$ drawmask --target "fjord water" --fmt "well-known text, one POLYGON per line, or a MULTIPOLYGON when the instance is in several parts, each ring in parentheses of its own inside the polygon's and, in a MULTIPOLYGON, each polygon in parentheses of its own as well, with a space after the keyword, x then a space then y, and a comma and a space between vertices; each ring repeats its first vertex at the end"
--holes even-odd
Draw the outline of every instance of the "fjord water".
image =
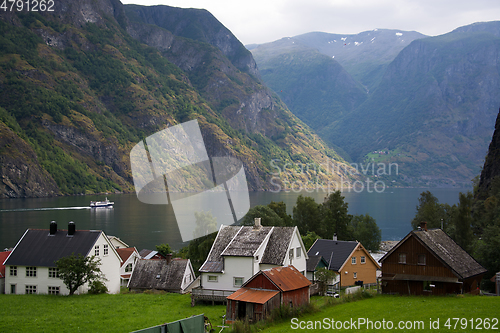
MULTIPOLYGON (((114 208, 104 208, 92 209, 88 206, 91 200, 103 200, 105 196, 80 196, 26 199, 0 199, 0 251, 6 248, 13 247, 28 228, 48 229, 50 221, 57 221, 59 229, 67 229, 68 221, 74 221, 77 229, 88 230, 103 230, 108 235, 117 236, 130 245, 136 247, 139 251, 144 248, 153 249, 158 244, 169 243, 175 250, 183 246, 172 207, 164 205, 149 205, 140 202, 134 194, 121 194, 117 195, 108 195, 108 199, 115 202, 114 208)), ((400 240, 412 229, 410 223, 415 214, 420 193, 427 190, 419 188, 388 188, 382 193, 364 191, 359 193, 346 191, 342 193, 349 205, 349 214, 369 214, 375 218, 382 231, 382 240, 400 240)), ((288 212, 290 215, 299 194, 313 197, 318 203, 323 202, 326 192, 309 192, 250 192, 251 207, 276 201, 286 202, 288 212)), ((459 192, 466 192, 470 188, 436 189, 428 189, 438 198, 440 203, 457 204, 459 192)), ((217 202, 213 202, 213 208, 217 208, 217 202)))

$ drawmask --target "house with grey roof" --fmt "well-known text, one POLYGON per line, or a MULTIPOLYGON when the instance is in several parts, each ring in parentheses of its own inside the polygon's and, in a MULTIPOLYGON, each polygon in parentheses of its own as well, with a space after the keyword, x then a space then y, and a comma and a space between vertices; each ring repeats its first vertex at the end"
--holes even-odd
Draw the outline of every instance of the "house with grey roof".
POLYGON ((328 269, 337 273, 335 279, 331 284, 337 284, 341 287, 346 287, 355 285, 362 282, 364 284, 373 284, 377 283, 377 270, 380 270, 380 266, 363 246, 360 242, 354 241, 342 241, 335 239, 317 239, 308 252, 308 256, 321 256, 326 260, 328 269))
POLYGON ((189 259, 174 258, 173 260, 167 259, 150 260, 144 259, 139 259, 136 264, 127 287, 132 291, 157 290, 179 293, 185 293, 190 285, 196 279, 193 268, 189 259))
POLYGON ((297 227, 282 227, 262 226, 258 217, 253 226, 221 226, 207 258, 200 270, 200 287, 193 289, 192 294, 193 300, 204 299, 225 301, 226 297, 238 289, 255 274, 261 270, 283 266, 292 265, 305 276, 307 253, 297 227))
POLYGON ((409 233, 380 260, 382 264, 382 292, 415 295, 438 295, 468 293, 479 293, 479 285, 486 270, 471 256, 441 229, 427 229, 427 222, 422 222, 419 230, 414 230, 409 233))
MULTIPOLYGON (((120 266, 122 261, 115 248, 102 230, 77 230, 73 222, 69 222, 67 230, 58 230, 56 222, 52 221, 49 229, 27 229, 10 254, 4 262, 6 274, 5 287, 6 294, 69 294, 69 291, 58 275, 56 261, 71 254, 97 257, 101 260, 100 268, 105 278, 104 283, 110 293, 118 293, 120 289, 120 266)), ((84 293, 88 291, 88 283, 78 289, 76 293, 84 293)))

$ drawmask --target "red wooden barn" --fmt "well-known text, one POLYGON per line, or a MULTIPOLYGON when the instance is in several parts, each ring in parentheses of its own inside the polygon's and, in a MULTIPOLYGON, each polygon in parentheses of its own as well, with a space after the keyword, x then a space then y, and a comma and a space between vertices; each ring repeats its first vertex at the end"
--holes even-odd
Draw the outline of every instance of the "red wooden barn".
POLYGON ((311 282, 293 266, 289 265, 284 267, 276 267, 269 269, 260 271, 251 278, 237 291, 227 297, 227 307, 226 320, 230 322, 237 320, 242 320, 247 319, 250 323, 264 319, 274 308, 278 308, 280 305, 293 307, 308 304, 310 299, 309 288, 311 282))

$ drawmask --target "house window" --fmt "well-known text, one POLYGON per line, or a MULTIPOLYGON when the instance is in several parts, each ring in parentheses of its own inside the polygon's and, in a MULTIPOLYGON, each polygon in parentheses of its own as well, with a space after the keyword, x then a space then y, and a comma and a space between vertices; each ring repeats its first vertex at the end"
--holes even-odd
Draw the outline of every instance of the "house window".
POLYGON ((354 272, 353 274, 353 278, 356 279, 357 279, 357 272, 354 272))
POLYGON ((17 266, 10 266, 10 276, 17 276, 17 266))
POLYGON ((125 268, 125 272, 132 272, 132 263, 129 263, 125 268))
POLYGON ((60 293, 60 287, 58 286, 48 286, 48 294, 51 295, 59 295, 60 293))
POLYGON ((418 257, 418 265, 426 265, 426 258, 425 254, 419 254, 418 257))
POLYGON ((16 284, 11 284, 10 289, 10 293, 12 294, 16 294, 16 284))
POLYGON ((48 277, 51 278, 59 278, 59 273, 58 268, 49 268, 48 277))
POLYGON ((351 260, 351 262, 354 266, 356 263, 356 257, 352 257, 351 260))
POLYGON ((241 286, 243 283, 243 277, 234 277, 233 280, 233 286, 236 287, 241 287, 241 286))
POLYGON ((297 248, 296 249, 296 257, 299 258, 301 257, 301 248, 299 247, 297 248))
POLYGON ((36 294, 37 292, 37 286, 35 285, 26 285, 25 288, 25 294, 36 294))
POLYGON ((211 282, 216 282, 218 281, 218 277, 214 275, 209 275, 208 277, 208 281, 211 282))
POLYGON ((429 281, 423 281, 423 290, 426 291, 431 291, 431 282, 429 281))
POLYGON ((99 245, 96 245, 94 248, 95 252, 95 256, 99 256, 99 245))
POLYGON ((258 254, 255 258, 255 259, 258 263, 259 260, 259 258, 258 254))
POLYGON ((405 264, 406 264, 406 253, 399 253, 399 258, 398 263, 405 264))
POLYGON ((109 245, 105 244, 103 246, 103 255, 106 256, 108 255, 108 246, 109 245))
POLYGON ((290 249, 289 252, 289 259, 292 260, 293 256, 293 249, 290 249))
POLYGON ((366 257, 365 256, 361 256, 360 258, 360 262, 361 264, 365 264, 366 262, 366 257))
POLYGON ((26 277, 36 277, 37 272, 37 268, 35 267, 26 267, 26 277))

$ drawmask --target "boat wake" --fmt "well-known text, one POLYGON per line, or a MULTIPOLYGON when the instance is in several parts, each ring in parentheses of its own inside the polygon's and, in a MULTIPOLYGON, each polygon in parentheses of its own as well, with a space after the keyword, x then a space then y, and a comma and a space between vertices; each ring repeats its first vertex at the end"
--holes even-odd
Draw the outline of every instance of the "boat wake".
POLYGON ((88 209, 92 208, 88 206, 86 207, 60 207, 40 208, 28 208, 16 209, 12 209, 0 210, 0 214, 2 212, 19 212, 38 211, 42 211, 61 210, 75 210, 88 209))

